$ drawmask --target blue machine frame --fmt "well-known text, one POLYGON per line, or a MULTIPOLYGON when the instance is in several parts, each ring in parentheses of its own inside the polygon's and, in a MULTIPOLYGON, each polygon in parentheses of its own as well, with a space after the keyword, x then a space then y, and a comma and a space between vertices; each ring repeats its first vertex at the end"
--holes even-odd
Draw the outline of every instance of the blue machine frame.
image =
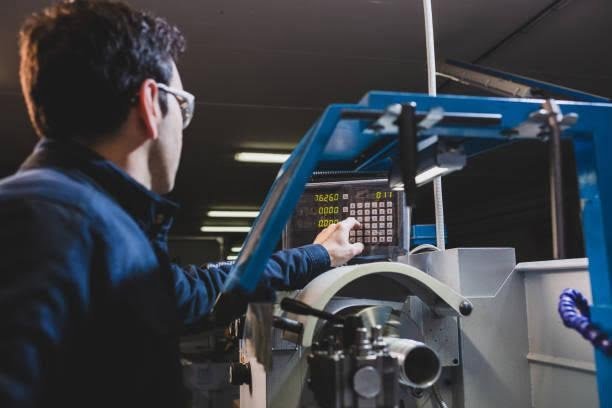
MULTIPOLYGON (((231 273, 225 290, 239 288, 249 292, 255 289, 267 261, 273 251, 285 225, 293 211, 308 179, 316 168, 348 171, 387 170, 397 150, 398 134, 369 131, 365 121, 357 119, 342 119, 343 110, 386 110, 390 105, 415 103, 417 112, 426 113, 440 108, 446 113, 487 115, 498 119, 496 123, 485 125, 435 125, 428 129, 421 129, 418 134, 419 139, 435 134, 442 138, 461 139, 469 156, 522 139, 533 139, 534 135, 521 133, 521 124, 527 123, 531 114, 542 109, 543 100, 475 97, 443 95, 434 97, 420 94, 385 92, 370 92, 357 104, 331 104, 308 132, 282 167, 269 193, 231 273)), ((612 103, 556 101, 564 114, 574 113, 578 115, 578 121, 563 132, 563 138, 571 138, 575 150, 581 205, 584 240, 588 259, 593 298, 592 321, 608 333, 612 333, 612 103)), ((612 359, 596 349, 597 377, 601 407, 612 407, 612 359)))

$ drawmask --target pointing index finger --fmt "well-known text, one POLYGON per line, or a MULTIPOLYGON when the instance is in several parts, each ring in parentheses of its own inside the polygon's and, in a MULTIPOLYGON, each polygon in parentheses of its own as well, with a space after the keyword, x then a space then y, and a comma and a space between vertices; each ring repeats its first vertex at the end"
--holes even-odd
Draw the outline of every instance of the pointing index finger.
POLYGON ((341 222, 340 224, 350 231, 356 227, 361 229, 361 224, 353 217, 349 217, 342 221, 341 222))

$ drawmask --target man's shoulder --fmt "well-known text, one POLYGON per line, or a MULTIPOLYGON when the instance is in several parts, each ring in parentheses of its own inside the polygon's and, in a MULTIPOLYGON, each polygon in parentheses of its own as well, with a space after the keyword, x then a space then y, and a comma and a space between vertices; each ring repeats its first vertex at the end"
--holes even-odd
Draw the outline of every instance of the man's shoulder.
POLYGON ((12 202, 35 202, 63 207, 81 212, 85 215, 94 216, 109 206, 115 206, 111 199, 83 176, 76 173, 53 168, 38 168, 21 171, 9 177, 0 180, 0 205, 12 202))

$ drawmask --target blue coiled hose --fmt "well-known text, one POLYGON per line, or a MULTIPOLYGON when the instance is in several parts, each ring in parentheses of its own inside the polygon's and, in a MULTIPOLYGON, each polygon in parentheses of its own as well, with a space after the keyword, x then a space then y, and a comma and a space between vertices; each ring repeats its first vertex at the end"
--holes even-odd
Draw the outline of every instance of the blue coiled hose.
POLYGON ((590 309, 587 299, 578 291, 574 289, 565 289, 561 294, 559 300, 558 312, 565 326, 573 329, 580 333, 582 336, 607 355, 612 357, 612 343, 607 334, 590 321, 590 309))

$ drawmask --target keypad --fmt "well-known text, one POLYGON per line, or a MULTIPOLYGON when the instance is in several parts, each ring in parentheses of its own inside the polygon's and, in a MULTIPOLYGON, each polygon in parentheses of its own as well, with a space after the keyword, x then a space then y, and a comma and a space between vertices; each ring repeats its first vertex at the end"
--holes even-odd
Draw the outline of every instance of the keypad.
POLYGON ((367 244, 393 244, 394 237, 393 232, 394 221, 393 218, 393 201, 365 201, 363 202, 352 202, 347 204, 347 206, 342 207, 342 212, 346 215, 354 217, 361 223, 362 228, 350 231, 349 238, 351 243, 360 242, 367 244))

